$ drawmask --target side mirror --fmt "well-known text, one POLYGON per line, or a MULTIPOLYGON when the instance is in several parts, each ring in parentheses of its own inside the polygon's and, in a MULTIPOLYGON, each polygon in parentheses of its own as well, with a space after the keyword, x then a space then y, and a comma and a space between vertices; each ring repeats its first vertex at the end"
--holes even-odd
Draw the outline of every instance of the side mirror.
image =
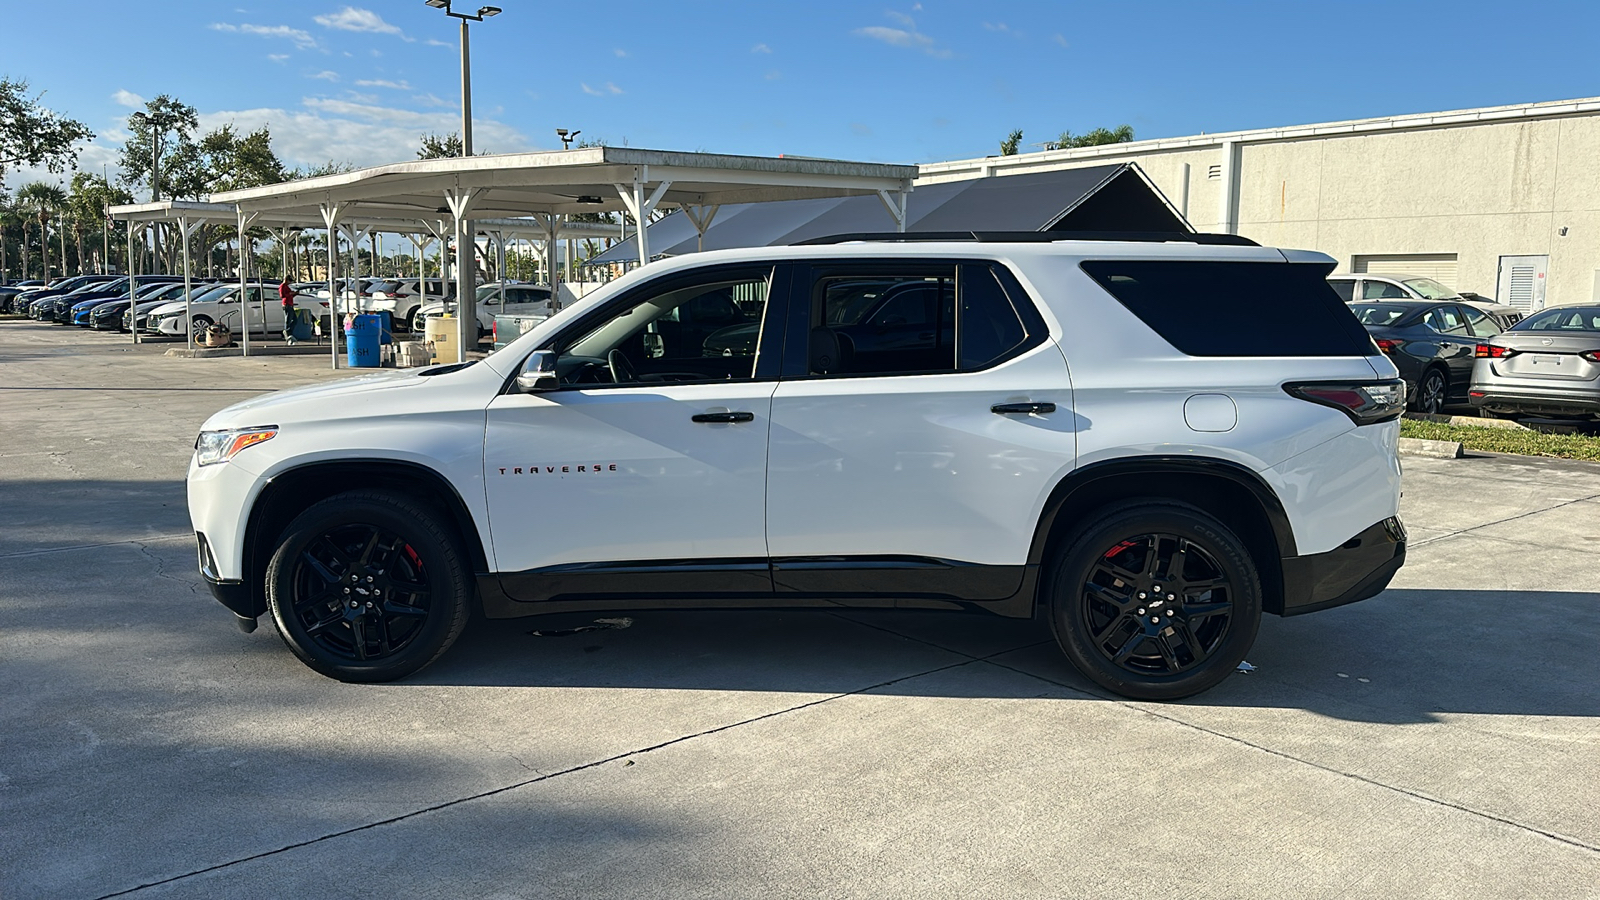
POLYGON ((550 350, 540 350, 532 353, 525 362, 522 369, 516 377, 516 383, 519 390, 524 393, 536 393, 559 389, 559 382, 556 372, 557 353, 550 350))

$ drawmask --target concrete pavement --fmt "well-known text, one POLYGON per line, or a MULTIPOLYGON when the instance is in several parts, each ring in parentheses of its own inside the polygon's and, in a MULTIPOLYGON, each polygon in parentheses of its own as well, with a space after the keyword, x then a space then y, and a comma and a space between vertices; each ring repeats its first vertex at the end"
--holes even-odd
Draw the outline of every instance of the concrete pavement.
POLYGON ((560 634, 593 616, 476 623, 445 659, 406 683, 362 688, 325 680, 294 661, 270 626, 243 636, 198 581, 181 480, 197 425, 212 411, 256 392, 330 377, 324 358, 168 360, 99 335, 29 323, 0 323, 0 897, 375 897, 999 896, 1594 897, 1600 890, 1600 822, 1592 774, 1600 768, 1600 584, 1600 465, 1503 457, 1405 460, 1410 561, 1389 592, 1360 604, 1288 620, 1268 617, 1249 660, 1259 668, 1184 704, 1146 704, 1106 698, 1076 674, 1032 623, 909 613, 631 613, 632 627, 560 634))

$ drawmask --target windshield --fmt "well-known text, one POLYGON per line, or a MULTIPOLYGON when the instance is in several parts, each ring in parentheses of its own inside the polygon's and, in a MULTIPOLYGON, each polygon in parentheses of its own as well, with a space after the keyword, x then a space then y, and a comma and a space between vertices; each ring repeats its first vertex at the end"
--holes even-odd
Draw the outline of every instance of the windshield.
MULTIPOLYGON (((237 287, 233 285, 224 284, 213 286, 194 295, 191 302, 197 303, 204 302, 219 302, 231 294, 237 291, 237 287)), ((181 299, 181 291, 178 298, 181 299)))
POLYGON ((1431 279, 1425 278, 1402 279, 1402 283, 1426 299, 1431 300, 1459 299, 1459 295, 1454 291, 1431 279))
POLYGON ((1379 326, 1391 326, 1410 311, 1409 307, 1389 304, 1387 305, 1374 305, 1352 306, 1351 310, 1362 325, 1379 326))
POLYGON ((1572 332, 1600 332, 1600 307, 1552 308, 1532 315, 1513 326, 1511 331, 1572 332))
POLYGON ((491 298, 497 297, 500 291, 500 287, 498 284, 482 285, 477 289, 476 298, 479 304, 491 298))

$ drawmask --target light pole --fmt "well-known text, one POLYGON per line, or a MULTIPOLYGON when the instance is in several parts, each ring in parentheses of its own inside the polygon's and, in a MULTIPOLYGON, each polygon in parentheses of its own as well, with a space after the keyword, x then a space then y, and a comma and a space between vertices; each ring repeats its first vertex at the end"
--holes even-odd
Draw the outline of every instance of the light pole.
POLYGON ((472 156, 470 62, 469 21, 480 21, 496 15, 503 11, 498 7, 485 5, 479 8, 476 14, 456 13, 452 10, 452 0, 425 0, 426 5, 437 9, 441 9, 449 16, 460 20, 461 89, 462 101, 462 156, 472 156))
POLYGON ((563 144, 563 150, 569 149, 572 142, 581 132, 581 130, 574 130, 570 131, 564 128, 558 128, 554 130, 563 144))

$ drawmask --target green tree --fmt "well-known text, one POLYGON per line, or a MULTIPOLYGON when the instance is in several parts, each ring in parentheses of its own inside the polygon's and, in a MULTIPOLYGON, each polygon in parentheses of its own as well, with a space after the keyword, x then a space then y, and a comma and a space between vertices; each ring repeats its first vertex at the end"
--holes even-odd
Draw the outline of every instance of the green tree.
POLYGON ((1019 129, 1009 133, 1008 137, 1000 142, 1000 155, 1005 156, 1015 155, 1019 152, 1019 148, 1023 135, 1023 131, 1019 129))
MULTIPOLYGON (((17 201, 20 208, 29 215, 36 217, 38 223, 43 273, 43 278, 50 279, 50 259, 47 227, 50 216, 65 207, 67 202, 67 195, 60 187, 43 182, 34 181, 24 185, 17 190, 17 201)), ((65 259, 63 259, 63 275, 65 271, 65 259)))
POLYGON ((43 167, 53 172, 62 172, 71 166, 77 157, 77 143, 94 138, 93 133, 82 123, 49 110, 39 103, 42 94, 30 95, 27 82, 0 78, 0 177, 15 166, 43 167))
MULTIPOLYGON (((124 189, 112 186, 104 176, 79 171, 71 182, 67 207, 78 255, 78 271, 82 275, 85 261, 84 238, 104 238, 107 245, 118 243, 115 231, 110 229, 107 211, 111 206, 127 204, 133 201, 132 195, 124 189)), ((101 268, 105 267, 109 260, 101 260, 101 268)))
POLYGON ((185 165, 191 165, 199 151, 193 146, 193 135, 198 126, 197 110, 163 93, 146 103, 144 109, 129 116, 128 125, 131 137, 124 143, 119 163, 122 183, 128 185, 150 184, 153 200, 164 196, 174 196, 173 173, 182 171, 185 165), (159 168, 159 178, 155 177, 154 168, 159 168))
MULTIPOLYGON (((434 159, 459 157, 463 155, 463 144, 459 133, 453 132, 441 136, 431 133, 422 134, 417 159, 434 159)), ((481 149, 473 155, 488 155, 490 151, 481 149)))
MULTIPOLYGON (((13 202, 0 184, 0 281, 9 275, 7 251, 7 239, 11 228, 21 225, 23 221, 13 202)), ((22 255, 22 277, 26 278, 26 241, 19 241, 18 248, 22 255)))
POLYGON ((320 165, 298 168, 288 173, 288 180, 299 180, 330 175, 343 174, 354 171, 356 167, 352 163, 330 160, 320 165))
POLYGON ((1129 142, 1134 139, 1134 131, 1131 125, 1123 124, 1113 129, 1099 127, 1082 135, 1074 135, 1069 131, 1063 131, 1055 141, 1047 142, 1044 148, 1050 150, 1079 148, 1129 142))

